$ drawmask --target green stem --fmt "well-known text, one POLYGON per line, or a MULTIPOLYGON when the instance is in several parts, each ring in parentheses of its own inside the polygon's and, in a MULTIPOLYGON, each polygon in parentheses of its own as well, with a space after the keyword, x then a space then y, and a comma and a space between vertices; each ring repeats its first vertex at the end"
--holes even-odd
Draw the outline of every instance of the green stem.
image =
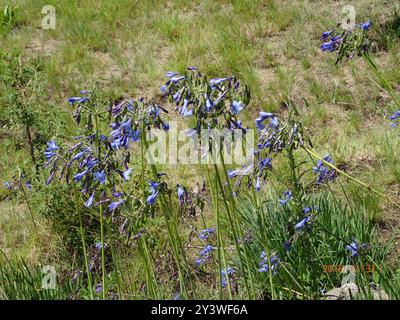
POLYGON ((383 85, 397 106, 397 108, 400 108, 400 101, 393 88, 380 71, 368 53, 364 53, 362 56, 367 65, 373 72, 383 85))
POLYGON ((79 200, 78 194, 75 187, 74 186, 74 191, 76 207, 78 213, 79 219, 79 223, 81 239, 84 257, 85 265, 86 272, 88 280, 88 284, 91 298, 93 300, 94 298, 92 284, 91 274, 89 270, 89 266, 87 256, 86 246, 84 232, 82 218, 82 214, 80 209, 79 200))
POLYGON ((320 156, 311 150, 304 146, 301 147, 305 150, 305 151, 319 160, 320 160, 326 165, 333 169, 337 172, 358 184, 364 187, 373 193, 388 201, 390 203, 400 209, 400 205, 392 200, 387 196, 378 191, 367 184, 358 179, 353 177, 341 170, 331 163, 330 163, 326 161, 320 156))
POLYGON ((106 274, 105 259, 105 250, 104 231, 104 220, 102 206, 100 203, 99 208, 99 214, 100 226, 101 240, 102 246, 101 250, 102 262, 102 297, 104 301, 106 298, 106 283, 105 278, 106 274))

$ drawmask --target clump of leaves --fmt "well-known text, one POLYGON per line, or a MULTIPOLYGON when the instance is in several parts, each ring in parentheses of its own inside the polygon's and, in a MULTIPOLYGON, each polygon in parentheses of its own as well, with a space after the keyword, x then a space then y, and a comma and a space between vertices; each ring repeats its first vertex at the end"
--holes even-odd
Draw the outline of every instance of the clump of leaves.
POLYGON ((23 61, 23 57, 19 54, 2 54, 0 57, 0 91, 1 95, 0 106, 0 111, 2 115, 2 119, 0 125, 4 131, 4 135, 12 141, 17 150, 25 148, 38 172, 41 163, 37 154, 41 151, 43 145, 50 135, 53 129, 49 120, 53 108, 50 108, 47 102, 46 94, 41 77, 41 72, 42 66, 40 60, 23 61))
POLYGON ((0 34, 6 34, 12 30, 17 24, 17 16, 18 8, 7 5, 6 5, 0 13, 0 34))

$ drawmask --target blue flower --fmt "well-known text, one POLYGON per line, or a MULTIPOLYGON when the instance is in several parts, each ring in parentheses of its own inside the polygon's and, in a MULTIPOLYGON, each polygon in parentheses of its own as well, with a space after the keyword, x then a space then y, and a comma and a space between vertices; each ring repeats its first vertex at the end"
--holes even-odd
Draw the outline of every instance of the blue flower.
POLYGON ((348 245, 346 245, 346 250, 350 251, 350 254, 352 258, 354 258, 358 256, 360 251, 365 249, 369 247, 369 244, 365 243, 360 245, 355 239, 353 242, 348 245))
POLYGON ((91 207, 92 204, 94 199, 95 192, 94 191, 85 203, 86 208, 87 207, 91 207))
POLYGON ((280 204, 283 206, 285 206, 286 205, 288 201, 292 199, 292 194, 291 190, 290 190, 283 192, 284 199, 283 197, 283 199, 279 199, 280 204))
POLYGON ((125 171, 122 173, 122 175, 124 180, 127 181, 129 180, 129 176, 132 170, 133 169, 129 169, 125 171))
POLYGON ((232 267, 228 267, 225 269, 221 269, 221 287, 224 288, 227 286, 229 278, 229 276, 233 274, 234 273, 234 269, 232 267))
POLYGON ((229 79, 227 78, 214 78, 212 79, 208 82, 212 85, 218 85, 223 82, 229 79))
POLYGON ((187 108, 189 101, 186 99, 184 99, 184 102, 180 110, 179 109, 179 113, 183 116, 192 116, 193 114, 193 110, 191 110, 187 108))
MULTIPOLYGON (((97 250, 101 250, 103 246, 102 242, 97 242, 95 245, 95 246, 97 250)), ((107 246, 107 244, 105 244, 104 247, 105 249, 107 246)))
POLYGON ((119 206, 125 202, 122 198, 121 200, 113 202, 108 205, 109 210, 113 211, 117 209, 119 206))
POLYGON ((259 113, 259 118, 258 118, 255 120, 257 129, 260 130, 261 130, 265 127, 264 122, 267 119, 271 119, 270 122, 270 126, 271 128, 275 128, 277 127, 279 123, 277 118, 274 114, 262 111, 262 112, 259 113))
POLYGON ((240 170, 238 169, 234 170, 228 170, 227 173, 228 177, 231 179, 237 176, 240 170))
POLYGON ((156 192, 150 193, 152 194, 147 197, 147 202, 149 205, 153 205, 154 204, 156 199, 157 199, 159 193, 157 192, 159 191, 154 191, 156 192))
POLYGON ((186 78, 185 76, 174 76, 170 78, 170 80, 172 83, 176 83, 186 78))
POLYGON ((44 153, 45 157, 49 160, 53 158, 53 157, 57 155, 57 153, 53 151, 55 151, 59 149, 59 148, 56 144, 54 140, 49 140, 51 141, 47 142, 48 147, 46 149, 44 153))
POLYGON ((293 241, 289 240, 285 242, 283 246, 285 251, 290 251, 292 243, 292 242, 293 241))
POLYGON ((397 125, 397 123, 395 121, 400 118, 400 110, 395 112, 394 112, 390 118, 390 120, 394 121, 390 124, 392 127, 396 127, 397 125))
POLYGON ((72 105, 76 104, 74 103, 78 103, 80 104, 85 102, 89 100, 87 97, 72 97, 68 99, 68 102, 72 105))
POLYGON ((201 230, 198 236, 199 236, 199 238, 203 240, 207 240, 211 235, 215 234, 216 230, 215 228, 206 228, 208 229, 201 230))
POLYGON ((51 141, 47 142, 48 148, 45 150, 50 151, 54 151, 60 148, 56 145, 56 144, 54 140, 49 140, 51 141))
POLYGON ((170 128, 169 124, 165 122, 162 123, 162 128, 164 131, 168 131, 170 128))
POLYGON ((87 150, 83 150, 85 151, 82 151, 78 153, 71 159, 71 163, 76 160, 78 160, 84 155, 87 153, 87 150))
POLYGON ((206 99, 206 111, 209 112, 213 109, 214 105, 212 101, 210 99, 206 99))
POLYGON ((368 31, 370 28, 372 24, 372 22, 370 21, 366 21, 368 22, 365 22, 361 24, 360 23, 360 28, 366 31, 368 31))
POLYGON ((297 230, 299 229, 303 229, 307 224, 310 220, 310 218, 308 215, 307 217, 303 219, 295 225, 295 229, 297 230))
POLYGON ((336 37, 332 37, 330 41, 326 42, 323 43, 320 47, 320 48, 323 52, 328 51, 332 52, 336 50, 339 46, 340 42, 342 41, 342 37, 340 36, 334 36, 336 37))
POLYGON ((276 270, 280 262, 280 260, 279 256, 275 253, 273 253, 270 257, 269 262, 265 252, 266 251, 262 251, 260 257, 261 261, 260 259, 259 266, 261 267, 257 270, 260 272, 269 272, 270 268, 268 263, 270 263, 271 267, 271 270, 273 273, 275 275, 277 271, 276 270))
POLYGON ((256 183, 255 187, 257 192, 259 192, 261 189, 260 177, 257 177, 256 183))
POLYGON ((199 253, 200 257, 195 261, 197 266, 198 267, 202 265, 208 261, 211 255, 212 250, 215 248, 210 245, 206 245, 199 253))
POLYGON ((9 181, 5 181, 7 182, 4 182, 4 186, 9 190, 12 190, 12 185, 9 181))
POLYGON ((94 172, 94 179, 95 181, 99 181, 101 183, 99 184, 104 184, 106 180, 106 176, 104 170, 100 172, 94 172))
POLYGON ((25 182, 25 186, 28 190, 32 190, 32 186, 30 181, 29 180, 25 182))
POLYGON ((333 33, 333 30, 330 30, 322 33, 322 38, 320 39, 325 40, 333 33))
POLYGON ((170 71, 166 72, 165 76, 169 78, 171 78, 179 74, 180 73, 176 72, 175 72, 170 71))
POLYGON ((160 85, 160 89, 163 94, 166 94, 167 93, 167 89, 166 85, 162 85, 161 87, 160 85))
POLYGON ((185 193, 184 189, 180 186, 178 184, 177 192, 178 198, 180 202, 183 202, 185 193))
POLYGON ((244 104, 240 101, 236 101, 234 100, 231 105, 231 109, 234 114, 238 114, 243 110, 244 106, 244 104))
POLYGON ((99 293, 103 291, 103 288, 101 283, 97 284, 96 283, 95 290, 98 294, 99 293))
POLYGON ((333 181, 336 177, 336 171, 332 168, 327 166, 324 162, 324 161, 329 163, 334 164, 334 163, 329 154, 323 157, 323 161, 321 160, 318 161, 317 166, 313 168, 313 172, 319 174, 317 179, 317 183, 320 184, 327 181, 333 181))
POLYGON ((306 214, 311 212, 313 210, 309 207, 304 207, 303 209, 303 213, 306 214))
POLYGON ((259 168, 260 170, 269 169, 271 170, 272 168, 272 158, 268 157, 266 158, 261 160, 259 164, 259 168))
POLYGON ((149 205, 153 205, 159 194, 158 188, 160 184, 161 183, 150 181, 149 180, 150 192, 151 193, 147 198, 147 202, 149 205))
POLYGON ((84 170, 83 172, 78 173, 74 175, 74 180, 77 181, 81 181, 84 176, 88 173, 88 170, 84 170))

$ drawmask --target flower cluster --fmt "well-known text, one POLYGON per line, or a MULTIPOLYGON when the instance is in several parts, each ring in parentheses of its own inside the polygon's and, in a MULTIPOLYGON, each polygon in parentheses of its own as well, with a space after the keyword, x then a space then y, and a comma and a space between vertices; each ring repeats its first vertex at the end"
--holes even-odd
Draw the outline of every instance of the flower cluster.
POLYGON ((274 253, 268 258, 265 252, 266 251, 262 251, 260 257, 259 267, 258 271, 261 272, 269 272, 270 270, 270 266, 268 265, 271 265, 271 272, 275 275, 277 272, 276 268, 277 269, 279 265, 280 261, 278 254, 274 253))
POLYGON ((370 248, 370 244, 367 243, 361 244, 358 243, 357 240, 353 240, 353 242, 348 245, 346 245, 346 251, 347 249, 350 253, 351 258, 355 258, 359 256, 359 253, 370 248))
POLYGON ((296 223, 294 227, 296 231, 297 230, 301 230, 305 229, 311 225, 313 214, 314 212, 318 212, 318 208, 314 207, 304 207, 303 210, 304 215, 299 222, 296 223))
POLYGON ((129 144, 129 140, 133 138, 132 132, 128 130, 129 121, 116 124, 114 123, 114 130, 108 135, 102 134, 95 120, 95 129, 92 124, 94 118, 96 119, 102 116, 104 108, 93 103, 100 101, 95 93, 90 93, 86 91, 80 91, 88 97, 75 97, 68 99, 71 105, 77 107, 74 116, 78 125, 84 115, 86 120, 85 134, 75 137, 75 144, 70 147, 59 147, 54 140, 48 142, 44 155, 47 161, 44 166, 50 168, 50 173, 46 183, 49 184, 55 177, 57 173, 59 181, 64 178, 69 185, 72 182, 80 186, 82 195, 85 200, 85 207, 91 207, 106 203, 109 212, 113 213, 126 201, 122 198, 124 194, 116 190, 118 180, 123 181, 129 181, 132 170, 128 166, 130 156, 118 154, 116 151, 120 145, 126 146, 129 144))
POLYGON ((400 117, 400 110, 395 112, 391 115, 390 120, 392 121, 390 125, 393 127, 397 127, 398 124, 396 123, 400 120, 398 120, 400 117))
POLYGON ((205 240, 206 240, 211 236, 215 235, 216 229, 215 227, 211 227, 213 228, 208 228, 200 231, 199 235, 198 235, 200 239, 205 240))
POLYGON ((199 252, 199 257, 195 260, 196 266, 199 267, 209 261, 210 257, 211 259, 212 251, 216 249, 212 246, 208 244, 199 252))
POLYGON ((231 267, 229 266, 225 269, 221 269, 221 287, 223 288, 227 287, 228 283, 228 282, 234 273, 234 269, 231 267))
POLYGON ((330 181, 334 181, 337 175, 336 171, 335 170, 324 163, 325 162, 329 163, 334 164, 334 162, 330 156, 329 154, 323 157, 323 160, 319 160, 317 164, 313 169, 313 173, 318 173, 317 183, 320 184, 330 181))
POLYGON ((370 20, 366 22, 358 25, 351 29, 341 31, 340 33, 338 30, 330 30, 322 33, 321 39, 324 43, 319 48, 324 52, 337 52, 338 57, 336 63, 346 60, 352 59, 356 55, 360 55, 366 52, 370 46, 370 42, 366 36, 366 33, 370 28, 372 24, 370 20))
MULTIPOLYGON (((204 247, 199 253, 199 257, 197 258, 195 262, 197 267, 199 267, 207 262, 208 262, 211 257, 213 249, 214 251, 216 247, 214 247, 208 243, 204 247)), ((205 229, 200 231, 198 235, 200 239, 204 241, 208 241, 211 236, 215 235, 216 229, 214 228, 207 228, 205 229)))
POLYGON ((194 117, 196 122, 196 126, 194 130, 198 132, 202 129, 222 128, 237 129, 245 130, 237 116, 250 102, 250 94, 247 86, 241 84, 239 80, 234 77, 213 78, 209 80, 198 71, 196 67, 189 67, 184 75, 174 72, 166 72, 167 82, 161 88, 162 94, 168 97, 171 102, 175 103, 177 112, 183 116, 194 117))
POLYGON ((128 149, 130 144, 140 140, 141 134, 141 130, 149 130, 152 128, 161 129, 168 131, 170 125, 161 118, 161 112, 169 113, 165 109, 156 104, 150 103, 146 103, 143 99, 136 100, 132 100, 122 102, 112 108, 111 112, 116 122, 109 124, 113 130, 110 134, 110 138, 113 149, 117 149, 121 148, 128 149))
POLYGON ((278 199, 279 203, 283 206, 284 206, 293 198, 291 190, 290 190, 283 192, 283 197, 282 199, 278 199))
POLYGON ((22 189, 20 188, 24 187, 29 190, 32 190, 31 180, 24 175, 26 174, 22 174, 18 177, 13 176, 13 180, 9 180, 4 182, 4 186, 7 190, 12 191, 22 189))

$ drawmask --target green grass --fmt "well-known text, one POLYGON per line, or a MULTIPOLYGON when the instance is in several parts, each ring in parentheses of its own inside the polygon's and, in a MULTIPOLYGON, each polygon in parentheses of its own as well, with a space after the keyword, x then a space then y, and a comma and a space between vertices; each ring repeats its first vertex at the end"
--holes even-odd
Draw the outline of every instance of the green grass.
MULTIPOLYGON (((235 75, 250 87, 253 101, 243 116, 246 124, 251 125, 258 112, 264 110, 286 116, 287 110, 282 106, 288 97, 299 107, 304 125, 312 135, 315 148, 320 154, 329 153, 344 170, 399 202, 400 167, 398 152, 399 138, 397 133, 389 128, 387 117, 397 109, 379 82, 360 59, 351 61, 342 66, 334 66, 334 56, 322 54, 318 48, 320 33, 335 25, 340 16, 341 8, 336 2, 310 1, 281 2, 277 1, 181 1, 118 1, 118 6, 109 1, 0 1, 0 53, 15 56, 20 52, 22 65, 27 68, 40 66, 37 83, 42 88, 23 101, 38 118, 40 125, 32 131, 35 136, 41 133, 48 138, 73 136, 76 128, 65 99, 96 83, 111 101, 124 97, 160 99, 159 90, 165 71, 174 70, 183 72, 187 66, 196 66, 209 77, 235 75), (55 30, 41 30, 41 7, 49 4, 56 7, 57 26, 55 30)), ((245 201, 238 203, 240 215, 235 222, 254 232, 256 241, 242 255, 255 263, 240 270, 234 239, 222 200, 213 206, 211 189, 207 188, 204 212, 206 227, 201 217, 183 217, 179 222, 179 233, 184 243, 198 298, 229 298, 227 291, 220 292, 218 281, 218 259, 214 259, 205 270, 196 270, 193 262, 201 245, 193 231, 217 225, 216 211, 222 216, 227 263, 236 266, 236 273, 254 279, 255 288, 246 291, 243 276, 238 279, 238 290, 232 298, 300 298, 320 298, 320 290, 341 283, 338 275, 323 275, 321 264, 346 264, 345 244, 317 228, 309 251, 298 248, 287 257, 280 246, 285 239, 285 213, 271 203, 282 192, 267 186, 259 200, 265 207, 266 219, 275 223, 261 227, 257 222, 257 209, 245 201), (286 256, 287 269, 271 284, 267 274, 259 274, 256 270, 260 252, 265 245, 286 256), (312 268, 306 263, 312 254, 316 256, 312 268), (262 240, 262 231, 269 235, 267 242, 262 240), (301 271, 291 270, 292 266, 298 266, 301 271)), ((68 287, 52 293, 39 290, 37 266, 52 262, 71 273, 79 263, 78 258, 67 261, 64 242, 51 232, 54 223, 43 217, 43 190, 38 187, 41 193, 36 197, 30 194, 28 200, 33 201, 35 218, 39 226, 39 235, 34 231, 25 198, 19 195, 0 202, 0 248, 11 262, 0 269, 0 299, 37 299, 69 298, 68 287), (21 291, 15 289, 13 280, 23 283, 21 291), (21 258, 36 271, 22 264, 21 258)), ((116 245, 116 264, 107 281, 121 299, 171 298, 180 291, 176 264, 162 216, 156 213, 154 218, 147 218, 135 227, 136 233, 145 226, 147 233, 142 240, 116 245), (156 279, 150 279, 147 267, 156 274, 156 279), (119 284, 119 275, 123 275, 123 285, 119 284)), ((395 275, 399 253, 385 246, 388 236, 379 226, 398 214, 398 210, 380 198, 365 191, 343 177, 340 184, 331 185, 339 201, 315 199, 324 209, 319 219, 324 228, 351 239, 350 229, 356 226, 354 235, 361 241, 383 244, 384 249, 373 251, 370 255, 379 266, 395 265, 374 281, 379 281, 392 298, 398 298, 400 279, 395 275), (384 277, 393 277, 393 289, 384 277), (350 214, 350 205, 358 209, 350 214)), ((358 19, 374 19, 372 35, 377 45, 374 58, 384 76, 396 88, 400 82, 399 6, 394 2, 361 0, 355 5, 358 19)), ((20 140, 24 133, 23 126, 7 128, 0 118, 0 181, 7 181, 17 174, 17 167, 33 173, 29 150, 20 140)), ((182 180, 186 186, 194 187, 207 179, 204 170, 192 166, 176 167, 164 168, 171 183, 182 180)), ((0 114, 8 115, 9 103, 3 99, 10 91, 9 82, 3 81, 1 87, 0 114)), ((137 219, 137 207, 132 207, 125 213, 128 218, 137 219)), ((79 298, 89 298, 89 288, 81 288, 83 293, 79 298)), ((35 152, 39 157, 45 145, 38 145, 35 152)), ((398 227, 398 220, 389 233, 393 237, 398 227)), ((100 273, 95 273, 93 286, 100 281, 100 273)), ((0 70, 9 70, 9 64, 3 61, 0 70)), ((285 165, 281 164, 280 174, 286 176, 285 165)), ((178 119, 171 111, 169 119, 178 119)), ((166 103, 166 108, 172 111, 173 106, 166 103)), ((366 284, 370 280, 367 275, 363 280, 366 284)), ((310 161, 303 153, 302 159, 310 161)))

